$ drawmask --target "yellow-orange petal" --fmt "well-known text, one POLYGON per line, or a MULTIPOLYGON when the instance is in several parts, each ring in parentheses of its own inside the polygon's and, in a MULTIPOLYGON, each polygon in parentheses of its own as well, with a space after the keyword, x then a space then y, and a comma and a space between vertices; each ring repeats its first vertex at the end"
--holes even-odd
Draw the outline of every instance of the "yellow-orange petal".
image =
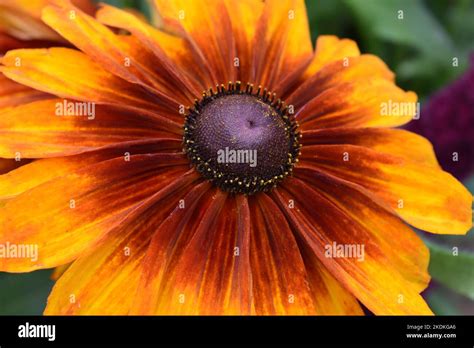
POLYGON ((429 257, 428 250, 417 235, 412 231, 398 218, 366 192, 353 185, 322 175, 311 173, 307 175, 300 169, 296 178, 291 178, 273 193, 299 236, 337 280, 375 314, 431 314, 430 309, 419 294, 427 285, 429 278, 427 270, 429 257), (290 201, 294 203, 293 207, 289 205, 290 201))
POLYGON ((249 258, 249 209, 244 196, 232 197, 220 190, 212 187, 206 182, 192 189, 184 199, 185 208, 177 208, 170 216, 156 231, 143 264, 143 274, 137 294, 134 307, 134 313, 145 314, 251 314, 251 284, 249 258))
POLYGON ((229 13, 226 7, 223 0, 197 0, 193 1, 183 0, 167 1, 169 0, 154 0, 155 7, 165 26, 169 29, 184 36, 188 40, 199 56, 198 64, 205 64, 201 68, 208 72, 209 80, 209 87, 235 80, 236 74, 236 68, 233 61, 237 57, 232 32, 232 26, 229 13))
POLYGON ((43 11, 42 20, 97 62, 101 64, 105 69, 129 82, 138 84, 158 95, 166 95, 167 98, 175 100, 178 104, 191 103, 193 99, 175 99, 181 94, 179 89, 170 89, 166 80, 160 77, 159 73, 155 71, 155 58, 147 46, 142 44, 134 38, 115 34, 108 28, 67 1, 63 1, 60 5, 46 7, 43 11), (75 14, 74 20, 69 17, 72 10, 75 14))
POLYGON ((95 61, 112 73, 132 83, 143 83, 143 75, 139 65, 137 66, 135 57, 130 57, 130 53, 125 41, 121 40, 122 38, 100 23, 94 18, 86 14, 66 0, 55 6, 48 6, 43 9, 42 14, 42 20, 52 28, 95 61), (130 64, 127 66, 125 59, 130 58, 130 64), (75 14, 71 19, 71 12, 75 14))
POLYGON ((162 88, 169 88, 176 93, 182 92, 187 96, 192 95, 195 97, 199 95, 210 86, 207 80, 207 75, 203 74, 202 67, 196 70, 196 65, 199 58, 194 57, 196 53, 185 39, 159 30, 144 22, 132 13, 110 6, 103 4, 96 14, 97 20, 109 26, 126 30, 132 33, 132 37, 134 37, 141 42, 141 51, 148 50, 154 54, 153 58, 147 57, 147 61, 153 61, 154 74, 154 78, 162 84, 162 88))
POLYGON ((176 102, 165 97, 151 94, 141 86, 130 83, 110 73, 83 53, 76 50, 64 48, 52 48, 48 49, 24 49, 9 51, 1 60, 2 65, 0 69, 8 78, 36 89, 62 97, 103 104, 111 104, 134 110, 140 109, 144 111, 164 114, 177 120, 182 119, 178 113, 180 107, 176 102))
POLYGON ((327 268, 322 264, 314 253, 310 249, 300 244, 300 248, 304 262, 313 299, 314 308, 317 315, 363 315, 364 313, 356 297, 343 287, 339 281, 331 275, 327 268))
POLYGON ((254 38, 257 32, 257 25, 264 7, 264 2, 257 0, 241 0, 237 1, 231 0, 224 0, 228 11, 231 15, 232 30, 236 47, 236 58, 238 58, 238 66, 236 70, 236 79, 240 81, 249 82, 253 82, 254 78, 252 73, 253 65, 254 38))
MULTIPOLYGON (((30 160, 26 160, 20 161, 13 159, 8 159, 0 158, 0 183, 2 179, 2 178, 6 176, 7 176, 7 174, 13 171, 30 162, 30 160)), ((2 196, 0 193, 0 207, 4 205, 5 204, 8 197, 2 196)), ((1 187, 1 182, 0 185, 1 187)))
POLYGON ((349 39, 341 39, 332 35, 322 35, 317 38, 314 56, 310 64, 303 74, 304 79, 311 77, 326 65, 335 61, 339 61, 351 57, 356 57, 360 55, 360 52, 356 42, 349 39))
POLYGON ((10 164, 10 169, 7 174, 0 176, 0 199, 9 199, 37 186, 56 178, 66 175, 79 169, 94 164, 115 158, 130 159, 130 155, 161 153, 181 152, 182 140, 172 139, 155 139, 153 140, 140 141, 101 148, 101 149, 77 155, 73 155, 64 157, 56 157, 38 160, 31 162, 27 159, 22 159, 18 162, 14 160, 8 160, 10 164), (14 168, 12 162, 17 163, 14 167, 24 166, 13 171, 9 171, 14 168))
POLYGON ((55 267, 50 277, 51 280, 56 281, 62 276, 69 267, 72 264, 68 263, 63 265, 55 267))
POLYGON ((51 98, 51 96, 47 94, 37 90, 35 90, 24 85, 15 82, 9 79, 4 75, 0 72, 0 111, 4 108, 28 103, 33 101, 51 98))
POLYGON ((152 118, 142 115, 138 112, 131 112, 110 106, 95 105, 91 106, 71 100, 55 99, 49 99, 2 110, 2 115, 0 122, 0 157, 15 158, 19 154, 24 158, 39 158, 70 155, 95 150, 102 147, 141 140, 164 138, 181 139, 181 125, 175 123, 164 117, 156 117, 152 118))
POLYGON ((297 110, 296 115, 300 121, 302 129, 310 130, 315 129, 338 127, 396 127, 407 123, 419 114, 416 94, 410 91, 406 92, 399 88, 392 82, 384 79, 367 77, 365 80, 357 79, 353 82, 338 84, 320 93, 297 110))
POLYGON ((251 197, 247 204, 247 197, 241 196, 230 197, 217 189, 206 193, 198 186, 183 200, 193 204, 176 210, 157 230, 143 264, 143 276, 137 292, 132 314, 255 314, 259 315, 284 314, 361 314, 361 309, 354 297, 341 287, 338 283, 317 261, 303 258, 295 239, 284 217, 275 204, 268 196, 251 197))
MULTIPOLYGON (((58 3, 63 3, 65 0, 2 0, 2 5, 9 8, 19 12, 25 13, 29 16, 33 18, 40 19, 42 11, 45 7, 51 4, 58 3)), ((73 4, 82 10, 90 14, 94 12, 96 8, 95 4, 90 0, 70 0, 73 4)))
MULTIPOLYGON (((329 210, 335 207, 338 211, 342 211, 347 219, 342 221, 348 222, 355 229, 348 228, 347 233, 344 237, 345 241, 357 240, 365 245, 364 259, 359 262, 365 263, 365 256, 379 256, 381 249, 388 249, 383 251, 384 257, 381 262, 393 262, 393 266, 410 285, 419 292, 425 289, 430 279, 427 271, 429 260, 428 250, 421 239, 405 224, 385 202, 372 193, 357 185, 327 174, 316 173, 311 169, 302 166, 295 173, 296 186, 300 188, 305 187, 314 189, 314 193, 319 194, 331 202, 329 210), (350 231, 355 232, 356 235, 351 235, 350 231), (360 232, 361 227, 365 232, 360 232), (390 223, 390 227, 386 227, 390 223)), ((339 229, 339 234, 345 233, 339 229)), ((317 226, 324 227, 323 223, 317 226)), ((327 202, 322 198, 322 202, 327 202)))
POLYGON ((313 302, 313 294, 310 287, 303 259, 295 238, 283 214, 275 203, 265 193, 250 199, 251 218, 250 255, 255 313, 259 315, 280 315, 284 314, 299 315, 316 314, 313 302))
POLYGON ((400 129, 376 128, 330 128, 326 129, 319 129, 304 131, 302 132, 303 136, 301 141, 303 146, 316 145, 334 145, 341 144, 363 146, 381 153, 402 157, 410 161, 415 161, 427 165, 439 167, 432 145, 426 138, 411 132, 400 129))
POLYGON ((329 173, 343 179, 357 184, 371 191, 386 201, 408 223, 418 228, 429 232, 445 234, 465 234, 472 226, 472 196, 466 188, 451 175, 432 165, 428 165, 388 153, 379 152, 366 147, 355 145, 315 145, 302 147, 301 164, 317 171, 329 173))
POLYGON ((37 1, 19 0, 3 0, 0 4, 0 31, 8 34, 20 40, 45 40, 59 42, 63 42, 60 36, 40 20, 39 14, 42 7, 46 6, 46 1, 42 0, 37 1))
POLYGON ((122 221, 130 209, 163 187, 170 180, 188 170, 187 159, 182 154, 155 154, 151 155, 132 155, 129 162, 119 158, 93 164, 48 181, 7 200, 4 206, 0 208, 0 244, 29 245, 37 246, 38 253, 37 258, 0 258, 0 270, 11 272, 24 272, 42 268, 50 268, 70 262, 101 239, 109 230, 122 221))
MULTIPOLYGON (((67 42, 58 35, 41 20, 41 13, 44 8, 50 4, 60 2, 65 0, 2 0, 0 4, 0 42, 3 34, 8 34, 22 42, 22 45, 14 48, 29 47, 49 47, 52 45, 62 45, 67 42), (42 46, 36 46, 42 43, 42 46)), ((96 6, 91 0, 72 0, 72 3, 82 10, 90 14, 94 13, 96 6)), ((2 51, 0 43, 0 52, 2 51)))
POLYGON ((191 184, 200 180, 196 173, 191 173, 170 182, 129 215, 118 227, 109 232, 98 245, 87 252, 76 260, 72 264, 56 283, 48 299, 48 303, 44 315, 125 315, 130 312, 135 293, 141 290, 138 286, 141 272, 141 264, 149 245, 150 239, 158 226, 178 204, 191 184))
POLYGON ((313 55, 313 49, 311 41, 308 20, 304 0, 269 0, 264 3, 262 15, 257 25, 256 34, 253 41, 254 57, 253 64, 254 74, 252 82, 263 85, 271 90, 275 90, 278 95, 283 95, 288 87, 298 78, 310 62, 313 55))
POLYGON ((304 105, 324 92, 334 87, 338 87, 344 84, 351 84, 362 83, 367 79, 376 80, 380 79, 394 82, 394 75, 383 61, 379 58, 375 56, 366 54, 360 56, 344 59, 327 64, 314 75, 303 82, 286 100, 289 104, 294 105, 296 113, 304 105))

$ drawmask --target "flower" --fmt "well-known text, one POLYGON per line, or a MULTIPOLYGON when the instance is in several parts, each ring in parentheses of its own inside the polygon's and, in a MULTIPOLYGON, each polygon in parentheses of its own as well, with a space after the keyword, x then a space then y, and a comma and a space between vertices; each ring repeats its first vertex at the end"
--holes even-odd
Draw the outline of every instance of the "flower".
MULTIPOLYGON (((67 45, 67 41, 65 40, 45 24, 41 20, 41 12, 44 7, 51 3, 51 0, 37 0, 33 1, 5 0, 0 3, 0 56, 2 56, 9 50, 19 48, 31 48, 67 45)), ((0 107, 14 106, 37 100, 50 98, 50 95, 15 82, 0 74, 0 107)), ((29 162, 0 158, 0 175, 29 162)), ((74 0, 73 3, 91 15, 96 9, 89 0, 74 0)))
MULTIPOLYGON (((8 50, 20 48, 32 48, 60 46, 65 46, 69 43, 49 27, 41 21, 41 13, 43 8, 49 4, 53 3, 53 0, 4 0, 0 5, 0 56, 4 55, 8 50)), ((47 94, 41 92, 16 83, 0 74, 0 107, 11 106, 23 104, 31 101, 48 98, 47 94)), ((94 12, 94 7, 89 0, 74 0, 73 3, 90 15, 94 12)))
POLYGON ((474 170, 472 159, 474 158, 474 124, 472 121, 474 118, 474 54, 472 54, 470 60, 470 68, 459 78, 433 95, 421 112, 421 118, 408 124, 408 129, 426 137, 432 142, 436 151, 439 155, 439 160, 442 167, 460 180, 467 178, 474 170))
POLYGON ((363 314, 360 303, 376 314, 431 314, 420 293, 428 285, 428 249, 407 224, 434 233, 464 234, 471 227, 471 195, 457 180, 440 169, 429 141, 412 133, 391 128, 406 124, 414 113, 391 110, 393 106, 415 104, 417 95, 394 86, 394 75, 378 57, 360 53, 354 41, 328 36, 319 37, 313 52, 303 0, 186 1, 155 0, 164 29, 156 29, 130 13, 104 4, 93 18, 64 0, 42 10, 42 21, 79 49, 63 48, 11 50, 1 59, 1 70, 7 78, 57 97, 3 109, 0 121, 0 157, 11 158, 17 153, 35 161, 0 177, 0 197, 6 201, 0 209, 0 244, 38 246, 38 258, 0 258, 1 271, 22 272, 71 264, 56 283, 47 303, 47 314, 363 314))

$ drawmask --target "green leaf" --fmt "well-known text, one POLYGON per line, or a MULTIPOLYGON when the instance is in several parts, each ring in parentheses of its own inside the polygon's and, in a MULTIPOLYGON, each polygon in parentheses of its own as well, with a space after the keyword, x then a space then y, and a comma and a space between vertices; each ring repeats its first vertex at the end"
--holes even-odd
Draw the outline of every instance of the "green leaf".
POLYGON ((464 183, 468 190, 472 193, 474 193, 474 175, 471 175, 464 183))
MULTIPOLYGON (((432 3, 420 0, 344 0, 344 2, 353 13, 353 17, 357 20, 359 34, 363 39, 360 45, 363 50, 379 56, 395 71, 398 78, 397 82, 403 89, 413 89, 423 99, 436 90, 455 78, 465 70, 467 61, 467 54, 453 40, 443 25, 444 21, 435 16, 427 5, 432 3), (459 67, 453 67, 453 57, 459 58, 459 67)), ((444 19, 454 6, 454 2, 442 2, 441 7, 444 19)))
POLYGON ((117 7, 121 8, 126 7, 126 0, 102 0, 101 2, 117 7))
POLYGON ((50 278, 51 270, 42 270, 29 273, 20 274, 0 273, 0 315, 41 315, 45 307, 47 298, 51 290, 54 283, 50 278))
POLYGON ((370 31, 379 38, 397 44, 401 44, 409 46, 420 52, 427 58, 448 64, 453 55, 454 47, 453 42, 444 29, 437 20, 424 5, 422 1, 418 0, 344 0, 348 5, 360 19, 364 25, 365 29, 370 31))
POLYGON ((150 1, 142 0, 100 0, 102 1, 97 1, 100 2, 105 3, 113 6, 116 7, 124 9, 133 9, 139 12, 141 12, 149 21, 151 18, 151 3, 150 1))
POLYGON ((139 0, 135 0, 133 1, 134 5, 133 7, 135 8, 143 14, 144 14, 146 18, 150 21, 151 21, 152 17, 152 12, 151 14, 152 8, 152 6, 150 1, 139 0))
POLYGON ((474 254, 460 251, 457 255, 453 255, 453 250, 435 244, 424 240, 430 250, 430 259, 429 272, 433 279, 453 290, 473 300, 474 300, 474 254))
POLYGON ((436 286, 431 287, 424 295, 430 307, 436 315, 472 315, 472 311, 474 302, 462 295, 440 284, 436 284, 436 286))
POLYGON ((336 35, 342 37, 350 36, 348 30, 353 22, 346 4, 340 1, 328 0, 306 0, 307 11, 310 24, 312 41, 314 42, 319 35, 327 34, 336 35))

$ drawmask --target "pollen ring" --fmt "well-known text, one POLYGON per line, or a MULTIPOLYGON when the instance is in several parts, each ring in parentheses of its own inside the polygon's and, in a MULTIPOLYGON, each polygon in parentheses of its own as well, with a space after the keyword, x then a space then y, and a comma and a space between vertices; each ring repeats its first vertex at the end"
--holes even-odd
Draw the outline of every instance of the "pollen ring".
POLYGON ((301 135, 298 131, 298 124, 286 105, 281 99, 277 99, 275 94, 259 86, 255 91, 253 84, 247 84, 244 89, 238 81, 234 83, 229 82, 227 86, 221 85, 216 86, 216 92, 211 88, 203 93, 201 100, 195 100, 193 108, 188 108, 184 126, 184 150, 191 162, 202 176, 223 190, 234 193, 252 194, 270 190, 291 173, 300 153, 300 139, 301 135))

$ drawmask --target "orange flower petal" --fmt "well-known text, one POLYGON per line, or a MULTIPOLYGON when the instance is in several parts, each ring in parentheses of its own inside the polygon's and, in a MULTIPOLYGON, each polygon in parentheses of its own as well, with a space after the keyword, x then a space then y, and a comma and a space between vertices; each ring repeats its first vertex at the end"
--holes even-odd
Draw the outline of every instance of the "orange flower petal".
POLYGON ((276 205, 267 195, 261 194, 250 200, 251 217, 250 258, 251 263, 254 303, 256 314, 261 315, 273 315, 290 314, 295 315, 316 314, 313 302, 313 295, 308 283, 308 278, 302 257, 294 236, 284 216, 276 205))
POLYGON ((188 169, 187 160, 182 154, 155 154, 151 155, 133 155, 127 163, 122 157, 102 162, 76 170, 35 187, 7 201, 0 211, 0 244, 8 243, 16 245, 38 245, 38 256, 36 260, 28 258, 0 258, 0 270, 12 272, 24 272, 42 268, 48 268, 68 263, 100 240, 106 233, 123 219, 131 208, 160 189, 171 179, 184 173, 188 169))
POLYGON ((48 299, 48 303, 44 313, 48 315, 123 315, 128 314, 131 308, 135 292, 140 291, 138 287, 141 271, 141 264, 154 231, 159 225, 179 203, 179 199, 188 190, 190 185, 200 179, 197 174, 193 173, 173 181, 164 187, 131 213, 122 224, 113 230, 95 247, 75 261, 56 283, 48 299))
MULTIPOLYGON (((122 38, 100 23, 94 18, 87 15, 67 1, 63 1, 57 6, 48 6, 44 8, 42 16, 43 21, 65 38, 110 72, 130 82, 143 84, 143 79, 147 79, 140 69, 142 67, 135 64, 125 65, 125 59, 130 57, 128 48, 125 42, 120 39, 122 38), (74 18, 70 18, 72 10, 74 13, 74 18)), ((137 63, 134 59, 132 63, 137 63)))
POLYGON ((13 49, 15 49, 24 47, 24 41, 23 41, 16 39, 9 35, 5 33, 0 32, 0 55, 2 55, 7 51, 13 49))
POLYGON ((60 278, 69 267, 71 265, 70 263, 59 266, 57 266, 53 271, 50 277, 51 280, 56 281, 60 278))
POLYGON ((330 272, 336 278, 369 309, 376 314, 431 314, 430 310, 419 294, 426 286, 429 280, 427 270, 429 257, 428 250, 414 232, 409 229, 405 224, 370 195, 355 185, 312 172, 306 175, 301 168, 296 175, 311 183, 311 186, 299 179, 290 178, 282 187, 275 191, 275 196, 299 236, 330 272), (347 246, 350 246, 351 253, 347 252, 347 246), (294 207, 289 206, 289 202, 293 202, 294 207), (339 246, 339 251, 334 251, 339 246))
POLYGON ((307 247, 300 245, 300 247, 308 276, 309 283, 313 297, 313 301, 315 309, 317 315, 363 315, 364 313, 356 298, 350 292, 346 290, 336 278, 334 278, 324 265, 320 262, 316 255, 307 247))
MULTIPOLYGON (((7 174, 12 171, 19 168, 24 165, 28 164, 31 160, 16 161, 18 160, 0 158, 0 187, 1 185, 1 181, 3 177, 8 176, 2 174, 7 174)), ((0 207, 1 207, 5 204, 8 197, 2 197, 1 192, 0 195, 0 207)))
POLYGON ((4 174, 9 172, 17 168, 23 164, 21 161, 17 161, 13 159, 8 159, 0 158, 0 174, 4 174))
POLYGON ((405 158, 372 150, 372 149, 355 145, 317 145, 303 147, 300 159, 303 166, 322 172, 330 173, 340 178, 359 184, 382 198, 405 220, 412 225, 423 230, 435 233, 450 234, 464 234, 472 227, 472 196, 467 189, 452 176, 433 165, 428 165, 405 158))
POLYGON ((58 35, 40 20, 39 15, 42 7, 46 5, 44 0, 42 1, 14 0, 3 0, 0 4, 0 31, 8 34, 20 40, 44 40, 62 42, 60 36, 58 35))
POLYGON ((326 65, 335 61, 339 61, 351 57, 356 57, 360 55, 360 52, 356 42, 349 39, 339 39, 338 37, 330 35, 322 35, 317 37, 315 52, 313 60, 304 73, 304 79, 311 77, 326 65))
POLYGON ((303 131, 303 137, 301 142, 304 146, 315 145, 326 145, 341 144, 354 145, 366 147, 381 153, 402 157, 410 161, 415 161, 427 165, 439 167, 432 145, 427 139, 414 133, 399 129, 371 128, 335 128, 331 129, 323 129, 303 131))
MULTIPOLYGON (((63 3, 65 0, 2 0, 2 5, 9 8, 13 9, 16 11, 25 13, 29 15, 30 17, 40 19, 42 11, 45 7, 51 4, 58 3, 63 3)), ((71 0, 74 5, 86 12, 90 14, 94 12, 96 7, 93 1, 89 0, 71 0)))
POLYGON ((206 76, 202 74, 202 69, 195 69, 196 61, 193 59, 195 52, 183 38, 166 33, 156 29, 129 12, 121 10, 112 6, 103 5, 96 14, 97 19, 104 24, 126 30, 132 33, 132 37, 136 37, 142 43, 140 51, 149 50, 154 54, 153 59, 147 58, 148 61, 153 61, 153 66, 155 70, 154 77, 162 84, 164 89, 171 88, 175 94, 184 91, 189 99, 192 94, 191 102, 206 89, 210 87, 209 82, 206 82, 206 76))
POLYGON ((28 47, 29 48, 43 48, 55 46, 58 46, 58 43, 54 41, 40 40, 22 40, 14 38, 14 37, 0 31, 0 56, 3 56, 7 51, 15 49, 24 48, 28 47))
POLYGON ((28 103, 33 101, 51 98, 51 96, 45 93, 30 88, 24 85, 15 82, 9 79, 4 75, 0 73, 0 110, 4 108, 28 103))
POLYGON ((169 1, 167 0, 154 0, 155 7, 167 28, 182 35, 187 39, 198 54, 200 58, 197 62, 205 64, 200 67, 208 71, 210 79, 208 86, 209 87, 235 80, 236 74, 236 68, 234 65, 234 58, 237 57, 232 32, 232 26, 229 13, 223 1, 207 0, 198 0, 194 1, 182 0, 169 1))
POLYGON ((253 66, 255 73, 253 81, 274 91, 280 96, 284 94, 286 89, 297 79, 308 65, 313 56, 313 52, 305 4, 303 0, 266 0, 263 12, 258 24, 253 44, 254 50, 254 59, 253 66))
POLYGON ((181 139, 181 126, 163 117, 152 118, 113 107, 99 105, 93 109, 85 106, 80 109, 83 115, 67 114, 70 106, 75 107, 74 101, 66 101, 59 99, 44 100, 4 110, 0 122, 0 156, 7 158, 15 158, 19 152, 23 158, 35 158, 70 155, 94 150, 105 146, 140 140, 162 138, 181 139))
MULTIPOLYGON (((356 57, 350 57, 346 60, 336 61, 326 65, 314 75, 301 84, 286 100, 289 104, 294 105, 296 111, 321 94, 334 87, 338 88, 344 84, 352 84, 355 86, 360 83, 364 83, 364 80, 386 80, 392 82, 394 81, 394 75, 388 68, 384 62, 377 57, 372 55, 363 55, 356 57)), ((340 94, 339 97, 344 96, 344 94, 340 94)))
POLYGON ((139 287, 133 313, 140 314, 312 314, 360 314, 361 310, 356 300, 339 285, 320 264, 310 260, 311 278, 307 277, 304 263, 294 237, 278 207, 265 195, 250 199, 250 207, 245 196, 230 196, 216 189, 206 194, 203 188, 197 187, 183 200, 192 204, 176 210, 157 230, 143 265, 143 277, 139 287), (318 282, 309 286, 310 279, 318 282), (313 300, 316 304, 317 312, 313 306, 313 300))
MULTIPOLYGON (((160 78, 160 73, 154 70, 155 58, 148 48, 133 38, 117 35, 94 18, 84 13, 66 1, 59 6, 49 6, 44 9, 42 19, 51 27, 97 62, 101 63, 104 68, 127 81, 141 85, 155 94, 174 100, 178 105, 183 103, 175 97, 180 95, 180 89, 169 89, 166 78, 160 78), (75 11, 75 19, 70 18, 71 11, 75 11)), ((193 101, 193 98, 187 98, 187 104, 193 101)))
POLYGON ((206 182, 200 186, 195 187, 184 199, 186 207, 177 208, 155 233, 143 265, 143 275, 136 298, 135 312, 143 314, 250 314, 251 304, 249 253, 249 209, 244 196, 232 197, 217 189, 210 189, 210 184, 206 182))
POLYGON ((253 82, 253 76, 252 72, 253 66, 253 40, 256 35, 258 21, 262 13, 264 6, 264 2, 256 0, 241 0, 237 1, 231 0, 225 0, 225 4, 229 13, 231 14, 232 30, 236 47, 236 58, 238 58, 238 66, 236 72, 236 79, 240 81, 249 82, 253 82))
POLYGON ((156 139, 123 144, 116 146, 107 147, 94 151, 72 156, 60 157, 37 160, 31 163, 27 160, 23 159, 18 162, 11 160, 7 161, 18 163, 16 167, 25 164, 25 166, 0 177, 0 199, 8 199, 51 180, 63 176, 87 166, 118 157, 126 159, 128 155, 163 153, 181 151, 182 140, 170 139, 156 139))
POLYGON ((296 116, 300 121, 302 129, 313 129, 337 127, 395 127, 405 124, 414 118, 418 111, 417 97, 415 93, 404 91, 388 80, 369 78, 336 85, 320 93, 297 111, 296 116))
POLYGON ((1 60, 0 69, 8 78, 36 89, 62 97, 103 104, 112 104, 135 111, 139 108, 142 112, 161 113, 178 121, 182 119, 178 113, 179 105, 172 101, 156 95, 151 94, 140 86, 125 81, 107 71, 100 65, 79 51, 65 48, 51 48, 49 49, 26 49, 9 51, 1 60))

